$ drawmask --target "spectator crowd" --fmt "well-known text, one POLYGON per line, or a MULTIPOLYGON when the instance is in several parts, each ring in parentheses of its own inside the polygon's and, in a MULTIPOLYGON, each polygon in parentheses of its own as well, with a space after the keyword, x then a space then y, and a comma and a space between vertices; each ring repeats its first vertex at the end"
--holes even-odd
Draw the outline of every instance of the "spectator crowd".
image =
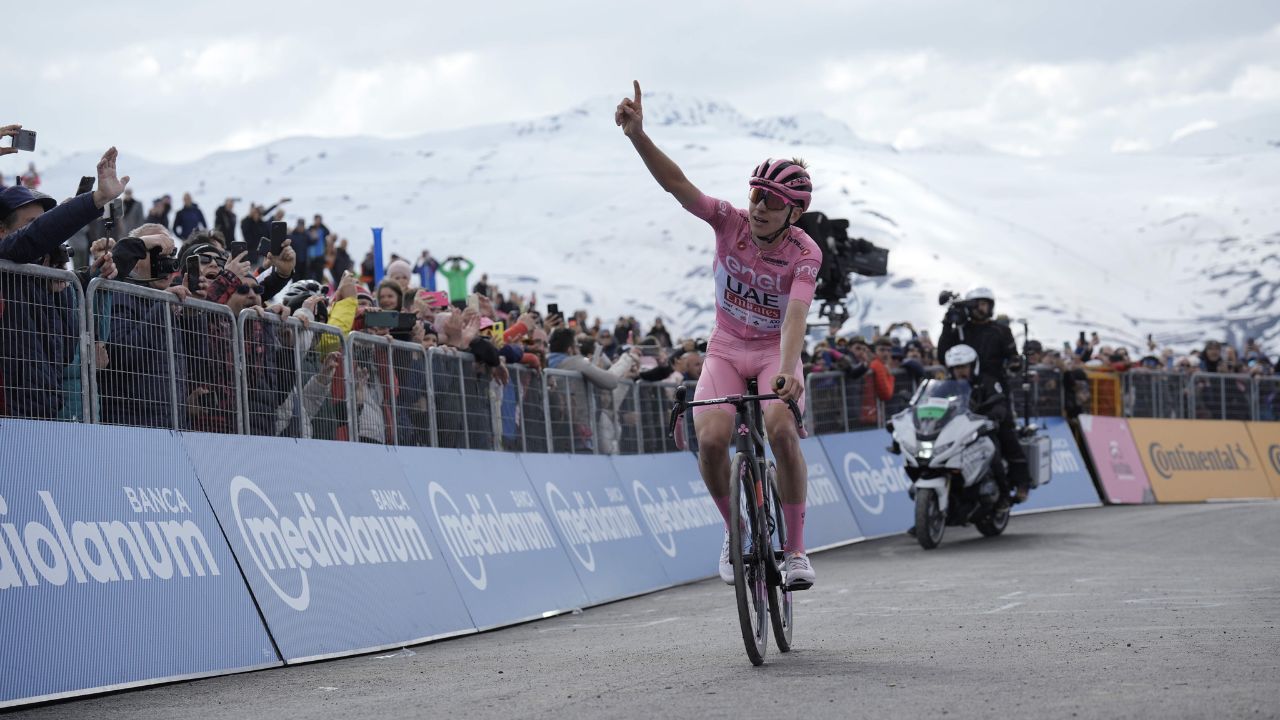
MULTIPOLYGON (((246 309, 261 317, 296 318, 305 330, 315 323, 409 343, 440 355, 469 352, 479 380, 492 382, 507 430, 518 414, 511 406, 514 369, 525 379, 550 370, 581 373, 584 391, 613 395, 614 408, 623 406, 622 381, 696 382, 701 372, 706 340, 671 335, 660 317, 645 325, 632 315, 606 321, 583 310, 567 313, 538 307, 536 295, 504 290, 483 273, 472 283, 475 264, 459 254, 436 259, 426 250, 413 259, 393 255, 377 283, 372 250, 357 265, 348 253, 348 240, 329 229, 320 213, 294 219, 277 254, 267 241, 272 222, 289 222, 290 197, 258 204, 228 197, 214 210, 212 223, 189 192, 175 210, 168 194, 154 199, 146 210, 117 171, 114 147, 99 160, 93 189, 61 202, 41 192, 34 166, 12 186, 0 187, 0 260, 59 269, 72 267, 83 290, 96 278, 121 281, 173 298, 163 303, 146 293, 112 295, 109 307, 91 307, 95 328, 92 360, 80 357, 74 293, 64 279, 0 272, 0 416, 83 419, 80 387, 87 378, 98 386, 102 422, 155 427, 172 427, 175 402, 180 428, 230 433, 241 401, 253 433, 345 439, 350 426, 364 442, 388 442, 393 428, 405 443, 426 427, 427 383, 406 364, 372 350, 350 360, 354 404, 335 389, 345 371, 339 341, 313 341, 300 358, 292 323, 254 322, 236 350, 232 322, 246 309), (240 351, 251 392, 239 399, 233 372, 240 351), (166 327, 172 327, 174 368, 164 353, 166 327), (185 307, 225 306, 225 315, 185 311, 185 307), (305 383, 290 374, 301 366, 305 383), (181 401, 166 400, 174 386, 181 401), (345 416, 354 405, 355 423, 345 416)), ((902 321, 865 336, 830 333, 803 352, 805 374, 859 381, 861 421, 874 424, 880 403, 904 403, 922 380, 939 375, 939 359, 929 332, 902 321)), ((1273 375, 1275 366, 1252 339, 1240 349, 1214 341, 1182 356, 1151 342, 1142 356, 1081 333, 1075 344, 1050 349, 1031 339, 1022 350, 1030 366, 1055 370, 1066 388, 1068 410, 1078 411, 1088 373, 1164 372, 1273 375)), ((596 437, 586 431, 587 418, 571 419, 580 448, 616 448, 618 428, 599 427, 596 437)), ((585 397, 568 398, 570 408, 588 408, 585 397)))

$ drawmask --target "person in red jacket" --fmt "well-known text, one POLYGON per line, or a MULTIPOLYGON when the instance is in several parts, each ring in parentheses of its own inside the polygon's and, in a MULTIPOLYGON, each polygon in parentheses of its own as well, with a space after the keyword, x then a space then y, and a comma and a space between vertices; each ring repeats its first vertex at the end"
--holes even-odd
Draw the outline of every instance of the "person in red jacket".
POLYGON ((851 417, 857 417, 857 425, 875 427, 878 423, 879 416, 877 400, 885 402, 892 398, 894 390, 894 379, 887 366, 887 358, 891 355, 892 345, 886 338, 876 342, 876 353, 872 353, 871 349, 862 337, 856 336, 848 343, 856 362, 852 367, 852 372, 846 371, 851 379, 860 379, 869 373, 871 377, 864 380, 861 394, 847 392, 846 396, 851 404, 849 411, 851 417))

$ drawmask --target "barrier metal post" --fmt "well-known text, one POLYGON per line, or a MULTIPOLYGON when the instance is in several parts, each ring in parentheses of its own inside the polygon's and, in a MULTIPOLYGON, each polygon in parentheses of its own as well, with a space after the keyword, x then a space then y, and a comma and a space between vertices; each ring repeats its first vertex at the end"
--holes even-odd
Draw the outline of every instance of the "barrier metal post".
POLYGON ((69 421, 85 421, 91 413, 90 385, 86 382, 91 353, 85 342, 85 295, 75 274, 59 269, 0 261, 0 416, 69 421))

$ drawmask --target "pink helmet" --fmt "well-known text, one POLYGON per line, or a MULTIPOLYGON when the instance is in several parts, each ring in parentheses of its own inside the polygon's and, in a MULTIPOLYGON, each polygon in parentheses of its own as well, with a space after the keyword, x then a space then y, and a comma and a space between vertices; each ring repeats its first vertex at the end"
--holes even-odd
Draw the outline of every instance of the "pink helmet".
POLYGON ((806 211, 810 204, 813 187, 809 174, 804 167, 792 161, 768 159, 755 168, 748 186, 765 188, 787 199, 788 201, 806 211))

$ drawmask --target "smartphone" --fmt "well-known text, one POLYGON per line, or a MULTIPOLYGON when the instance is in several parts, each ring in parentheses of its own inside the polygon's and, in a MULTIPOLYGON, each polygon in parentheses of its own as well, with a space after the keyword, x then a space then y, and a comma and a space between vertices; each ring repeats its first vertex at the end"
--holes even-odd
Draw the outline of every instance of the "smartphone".
POLYGON ((82 176, 76 191, 76 196, 89 192, 93 189, 96 179, 92 176, 82 176))
POLYGON ((284 243, 288 235, 288 224, 284 221, 272 221, 270 228, 270 254, 278 258, 282 254, 284 247, 284 243))
POLYGON ((271 242, 269 238, 265 237, 261 237, 257 246, 256 252, 259 257, 265 257, 271 248, 271 242))
POLYGON ((399 324, 399 313, 392 311, 375 311, 364 313, 364 323, 366 328, 397 328, 399 324))
POLYGON ((23 151, 34 151, 36 144, 36 132, 32 130, 21 129, 13 139, 12 146, 18 150, 23 151))
POLYGON ((547 313, 548 317, 555 316, 560 314, 558 303, 549 303, 547 307, 547 313))
POLYGON ((473 293, 468 295, 466 303, 467 308, 479 310, 479 296, 477 293, 473 293))
POLYGON ((1086 335, 1084 331, 1080 331, 1078 338, 1079 342, 1082 343, 1086 342, 1086 335))
POLYGON ((200 291, 201 274, 199 258, 194 254, 187 257, 186 262, 186 278, 188 290, 195 294, 200 291))
POLYGON ((233 260, 242 254, 248 252, 248 247, 247 242, 241 240, 237 240, 229 243, 228 250, 233 260))

